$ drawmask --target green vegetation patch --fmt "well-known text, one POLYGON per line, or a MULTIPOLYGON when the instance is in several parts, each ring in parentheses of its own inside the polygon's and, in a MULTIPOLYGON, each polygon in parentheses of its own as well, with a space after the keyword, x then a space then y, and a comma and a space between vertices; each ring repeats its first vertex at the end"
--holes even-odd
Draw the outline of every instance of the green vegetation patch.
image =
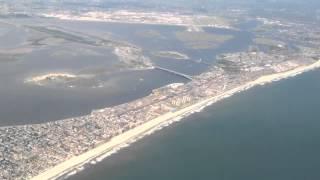
POLYGON ((207 49, 216 48, 223 43, 233 38, 233 36, 231 35, 225 35, 215 34, 204 32, 194 32, 182 31, 176 33, 176 37, 182 42, 189 48, 194 49, 207 49))
POLYGON ((26 27, 39 32, 51 35, 52 36, 57 39, 64 39, 64 40, 73 42, 85 44, 92 45, 96 45, 95 41, 91 40, 89 40, 86 38, 70 33, 65 32, 57 29, 51 29, 46 27, 38 26, 26 26, 26 27))
POLYGON ((217 61, 218 66, 222 68, 225 71, 231 73, 240 73, 241 71, 239 64, 228 60, 222 59, 221 59, 217 61))

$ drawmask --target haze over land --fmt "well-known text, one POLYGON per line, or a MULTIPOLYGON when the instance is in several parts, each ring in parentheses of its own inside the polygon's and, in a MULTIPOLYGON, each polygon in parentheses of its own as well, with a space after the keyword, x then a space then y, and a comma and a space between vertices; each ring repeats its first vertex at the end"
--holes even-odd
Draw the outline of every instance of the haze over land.
POLYGON ((319 2, 310 0, 306 2, 285 0, 279 1, 232 0, 228 1, 216 0, 194 1, 190 0, 162 1, 122 0, 80 1, 70 0, 59 1, 49 0, 40 0, 28 1, 8 0, 0 2, 0 83, 5 85, 0 87, 0 179, 38 179, 59 178, 75 172, 89 162, 94 163, 116 151, 164 126, 168 125, 223 99, 246 89, 298 75, 319 68, 320 64, 320 51, 319 2))

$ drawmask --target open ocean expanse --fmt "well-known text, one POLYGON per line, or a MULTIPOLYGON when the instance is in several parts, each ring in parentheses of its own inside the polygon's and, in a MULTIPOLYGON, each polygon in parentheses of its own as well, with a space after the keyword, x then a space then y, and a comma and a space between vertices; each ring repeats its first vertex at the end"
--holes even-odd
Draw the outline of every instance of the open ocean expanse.
POLYGON ((320 95, 320 71, 313 71, 290 79, 251 89, 217 103, 206 109, 151 135, 137 142, 100 162, 95 165, 91 165, 68 179, 75 180, 99 180, 103 179, 112 180, 131 180, 135 179, 144 180, 190 180, 201 179, 224 180, 313 180, 320 179, 320 158, 319 154, 320 150, 320 95))

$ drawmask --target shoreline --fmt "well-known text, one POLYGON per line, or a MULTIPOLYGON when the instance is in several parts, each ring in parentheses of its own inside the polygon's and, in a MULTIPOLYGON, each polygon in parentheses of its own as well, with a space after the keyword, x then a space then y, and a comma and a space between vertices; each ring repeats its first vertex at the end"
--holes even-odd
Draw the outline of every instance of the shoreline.
MULTIPOLYGON (((110 23, 131 24, 138 25, 142 24, 149 25, 160 25, 171 26, 182 27, 186 27, 195 26, 191 23, 183 22, 178 22, 172 21, 174 22, 169 22, 161 20, 155 21, 141 21, 143 20, 138 21, 121 19, 112 19, 104 18, 102 19, 98 17, 83 16, 79 15, 63 14, 47 14, 43 13, 45 14, 39 14, 38 16, 42 18, 52 18, 61 20, 66 21, 73 21, 94 22, 103 22, 110 23)), ((213 24, 197 24, 196 27, 204 28, 207 27, 222 29, 238 30, 231 25, 227 23, 215 23, 213 24)), ((127 16, 133 16, 128 14, 127 14, 127 16)), ((117 16, 116 13, 115 16, 117 16)), ((169 18, 171 17, 166 17, 169 18)))
POLYGON ((101 159, 101 160, 114 153, 118 150, 150 134, 167 126, 176 121, 178 121, 187 116, 196 112, 199 112, 206 107, 212 104, 238 93, 259 85, 263 85, 284 79, 289 78, 320 67, 320 60, 310 65, 303 66, 284 72, 263 76, 257 79, 244 84, 213 97, 209 97, 206 99, 186 107, 180 110, 174 112, 170 112, 162 115, 145 123, 127 131, 113 138, 107 142, 103 143, 96 147, 78 156, 73 157, 47 170, 32 178, 32 179, 37 180, 50 179, 54 179, 71 174, 77 173, 75 170, 79 169, 84 165, 90 162, 100 161, 96 159, 101 159))

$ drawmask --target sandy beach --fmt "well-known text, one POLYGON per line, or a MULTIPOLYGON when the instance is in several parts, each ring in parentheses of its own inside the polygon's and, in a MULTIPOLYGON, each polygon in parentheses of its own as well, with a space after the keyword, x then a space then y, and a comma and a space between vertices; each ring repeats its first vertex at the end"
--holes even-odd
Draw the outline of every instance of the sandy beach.
POLYGON ((71 172, 85 164, 91 161, 112 151, 116 148, 123 147, 123 145, 147 134, 151 130, 160 126, 164 123, 172 120, 176 118, 184 117, 198 111, 211 104, 223 99, 231 96, 237 93, 258 85, 262 85, 283 79, 295 76, 304 72, 306 72, 320 67, 320 61, 317 61, 316 63, 306 66, 299 67, 295 69, 288 71, 284 72, 261 77, 253 81, 247 83, 238 87, 225 92, 219 95, 212 97, 177 111, 167 113, 145 123, 113 138, 109 141, 98 146, 93 149, 86 152, 78 156, 76 156, 61 163, 56 166, 51 168, 32 178, 32 179, 36 180, 55 179, 71 172))

